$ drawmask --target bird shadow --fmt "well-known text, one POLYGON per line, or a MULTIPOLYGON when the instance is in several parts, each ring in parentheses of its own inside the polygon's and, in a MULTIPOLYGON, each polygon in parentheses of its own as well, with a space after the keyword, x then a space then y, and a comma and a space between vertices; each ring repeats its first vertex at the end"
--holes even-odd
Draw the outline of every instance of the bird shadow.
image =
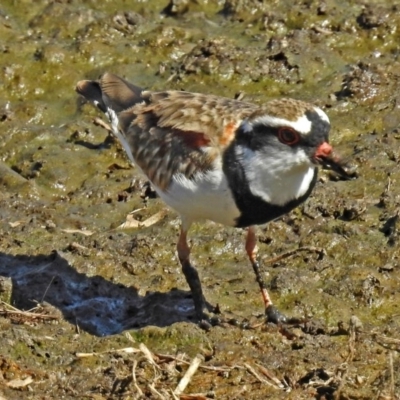
POLYGON ((74 144, 80 146, 84 147, 90 150, 99 150, 110 149, 114 144, 116 140, 110 133, 107 133, 107 135, 102 142, 97 143, 93 143, 89 141, 84 140, 80 138, 75 138, 74 136, 73 140, 74 144))
POLYGON ((67 321, 96 336, 105 336, 119 333, 125 330, 141 328, 150 325, 165 327, 177 322, 193 320, 194 312, 193 302, 190 292, 174 289, 165 293, 153 292, 140 295, 137 288, 111 282, 100 276, 88 276, 75 270, 61 254, 55 251, 48 255, 40 255, 34 256, 5 254, 0 252, 0 276, 11 278, 12 282, 11 304, 21 310, 28 310, 43 302, 48 303, 59 310, 67 321))

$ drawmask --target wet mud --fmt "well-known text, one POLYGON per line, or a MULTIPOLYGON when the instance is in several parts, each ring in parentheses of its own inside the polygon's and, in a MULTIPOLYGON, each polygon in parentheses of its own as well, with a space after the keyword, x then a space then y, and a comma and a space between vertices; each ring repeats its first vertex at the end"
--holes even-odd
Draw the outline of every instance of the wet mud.
POLYGON ((258 399, 397 399, 400 394, 400 263, 398 222, 400 201, 400 8, 396 1, 339 1, 271 2, 251 0, 211 1, 200 0, 85 2, 71 0, 6 2, 0 4, 0 398, 9 399, 258 399), (287 328, 265 323, 261 298, 244 250, 244 231, 207 222, 195 225, 189 234, 194 257, 208 302, 219 308, 226 323, 204 329, 195 322, 190 293, 175 254, 180 219, 156 197, 144 178, 132 167, 119 144, 95 120, 101 114, 77 96, 73 88, 80 79, 94 79, 107 70, 149 89, 181 89, 244 99, 258 103, 283 95, 309 101, 324 109, 332 122, 331 144, 354 168, 356 179, 343 180, 328 171, 321 171, 316 189, 306 203, 278 221, 259 227, 259 243, 262 267, 276 306, 288 315, 303 318, 302 323, 287 328), (201 356, 201 365, 181 394, 172 394, 196 355, 201 356), (136 228, 120 228, 129 219, 136 228))

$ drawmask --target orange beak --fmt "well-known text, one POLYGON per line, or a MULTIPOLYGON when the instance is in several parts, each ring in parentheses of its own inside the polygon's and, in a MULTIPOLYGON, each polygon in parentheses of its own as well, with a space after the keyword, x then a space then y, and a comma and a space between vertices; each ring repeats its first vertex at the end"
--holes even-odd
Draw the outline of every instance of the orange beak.
POLYGON ((347 179, 352 178, 352 177, 346 169, 346 167, 340 157, 334 154, 332 146, 328 142, 323 142, 317 149, 314 154, 313 159, 314 162, 321 165, 326 168, 334 171, 343 177, 347 179))

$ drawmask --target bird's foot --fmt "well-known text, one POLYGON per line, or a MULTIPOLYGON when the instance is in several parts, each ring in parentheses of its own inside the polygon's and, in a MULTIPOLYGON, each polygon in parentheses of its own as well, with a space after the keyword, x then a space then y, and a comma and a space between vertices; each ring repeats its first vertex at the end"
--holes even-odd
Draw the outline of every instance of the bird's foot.
POLYGON ((221 316, 221 311, 219 305, 213 306, 206 301, 203 295, 197 297, 193 297, 194 303, 195 319, 198 321, 199 327, 207 331, 214 326, 220 325, 223 323, 223 319, 221 316))
POLYGON ((291 325, 298 324, 303 322, 303 319, 292 317, 287 317, 278 310, 274 305, 270 304, 265 310, 266 318, 266 322, 268 323, 269 322, 273 323, 277 325, 283 325, 281 324, 287 325, 287 324, 291 325))
POLYGON ((219 307, 215 307, 213 310, 209 311, 203 311, 201 316, 199 316, 199 326, 203 329, 207 331, 211 329, 211 327, 220 325, 224 322, 222 317, 220 316, 220 312, 219 307))

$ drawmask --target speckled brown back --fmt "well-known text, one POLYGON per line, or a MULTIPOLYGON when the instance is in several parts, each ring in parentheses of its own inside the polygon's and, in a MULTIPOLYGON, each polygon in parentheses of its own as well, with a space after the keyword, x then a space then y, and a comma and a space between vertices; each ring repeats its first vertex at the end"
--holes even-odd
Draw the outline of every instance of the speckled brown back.
POLYGON ((268 115, 274 117, 284 118, 290 121, 296 121, 305 114, 307 110, 312 111, 314 107, 310 104, 299 100, 288 98, 281 98, 272 100, 259 107, 249 118, 252 119, 259 116, 268 115))

